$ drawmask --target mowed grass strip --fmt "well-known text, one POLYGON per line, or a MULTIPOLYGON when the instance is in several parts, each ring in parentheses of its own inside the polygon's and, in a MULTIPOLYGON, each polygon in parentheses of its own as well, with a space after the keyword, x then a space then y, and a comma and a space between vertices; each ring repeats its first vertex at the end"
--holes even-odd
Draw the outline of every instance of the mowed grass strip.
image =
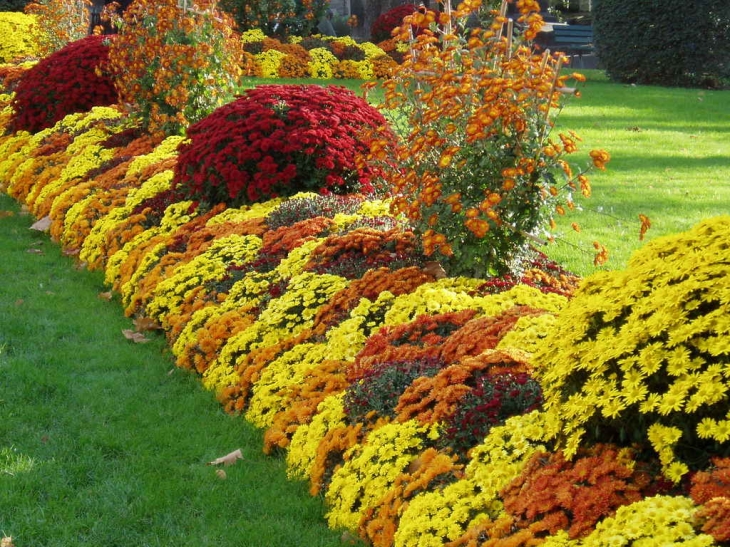
POLYGON ((16 547, 270 546, 342 546, 341 535, 325 527, 323 500, 310 497, 305 484, 286 481, 284 461, 261 454, 261 433, 241 419, 224 415, 211 393, 203 391, 194 376, 174 367, 162 336, 142 345, 124 339, 121 330, 133 327, 123 315, 119 303, 98 298, 104 289, 100 272, 76 271, 72 263, 45 234, 29 230, 33 218, 19 214, 18 206, 6 195, 0 195, 0 537, 12 536, 16 547), (234 465, 219 468, 205 464, 241 447, 244 457, 234 465))

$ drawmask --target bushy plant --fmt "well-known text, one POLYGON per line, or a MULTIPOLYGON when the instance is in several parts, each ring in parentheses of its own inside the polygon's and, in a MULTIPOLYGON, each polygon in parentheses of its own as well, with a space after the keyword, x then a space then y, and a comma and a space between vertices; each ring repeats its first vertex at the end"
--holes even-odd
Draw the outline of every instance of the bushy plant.
MULTIPOLYGON (((409 40, 412 24, 432 26, 412 41, 410 56, 392 78, 384 83, 386 110, 407 112, 403 125, 404 140, 395 157, 395 167, 388 178, 393 192, 392 212, 407 215, 421 240, 424 255, 439 255, 448 273, 482 277, 517 269, 531 242, 546 238, 554 216, 574 207, 574 193, 590 194, 590 187, 584 171, 574 173, 564 156, 577 151, 577 136, 569 132, 552 138, 551 131, 568 76, 560 76, 561 57, 535 54, 530 44, 543 25, 537 1, 520 2, 520 30, 514 32, 504 16, 495 12, 494 23, 487 29, 476 28, 465 35, 460 32, 479 3, 464 2, 457 11, 441 13, 444 30, 438 33, 433 13, 418 13, 406 18, 399 39, 409 40)), ((594 164, 602 169, 609 156, 605 151, 593 151, 594 164)))
POLYGON ((34 24, 35 18, 29 15, 17 12, 0 12, 0 35, 2 38, 0 41, 0 63, 8 63, 24 59, 38 56, 39 53, 32 35, 32 28, 34 24))
POLYGON ((597 54, 610 77, 619 82, 677 86, 707 86, 730 85, 730 4, 724 0, 699 0, 690 4, 682 0, 669 0, 659 3, 643 3, 630 0, 602 0, 596 3, 593 17, 597 54))
POLYGON ((88 35, 90 28, 89 8, 91 0, 37 0, 26 5, 25 13, 35 15, 36 21, 31 36, 35 43, 40 56, 47 56, 54 52, 59 50, 71 42, 79 40, 88 35))
POLYGON ((341 194, 372 191, 371 172, 367 166, 356 166, 356 156, 366 151, 367 145, 360 135, 367 129, 380 129, 387 138, 389 132, 379 111, 344 87, 307 85, 266 85, 247 90, 239 99, 220 108, 188 129, 189 141, 181 146, 179 160, 175 169, 175 186, 183 196, 209 204, 226 203, 232 206, 254 203, 279 196, 290 196, 302 191, 310 191, 341 194))
POLYGON ((256 0, 221 0, 220 7, 232 15, 241 31, 247 31, 253 29, 262 29, 267 36, 306 36, 310 34, 324 14, 329 2, 323 0, 271 0, 264 2, 256 0))
POLYGON ((31 2, 28 0, 0 0, 0 12, 22 12, 27 4, 31 2))
POLYGON ((476 375, 473 388, 459 400, 455 413, 445 421, 443 431, 439 441, 443 446, 451 448, 456 454, 465 455, 468 450, 482 442, 491 428, 503 424, 508 417, 526 413, 539 408, 543 399, 540 386, 531 376, 524 372, 509 372, 505 371, 492 374, 476 375))
POLYGON ((13 131, 37 132, 54 124, 69 114, 88 111, 93 107, 113 104, 117 102, 117 95, 113 81, 108 73, 103 70, 108 58, 109 48, 106 39, 100 36, 89 36, 69 44, 60 50, 43 59, 26 72, 17 87, 16 92, 11 104, 14 111, 11 127, 13 131))
POLYGON ((729 380, 726 372, 730 359, 730 216, 708 219, 687 232, 654 240, 634 255, 625 271, 599 273, 586 278, 574 297, 560 314, 556 326, 542 343, 535 356, 548 410, 561 426, 554 434, 569 456, 574 455, 581 444, 602 441, 626 445, 638 443, 659 455, 666 477, 677 482, 691 469, 702 469, 710 457, 730 455, 730 408, 728 404, 729 380))
POLYGON ((431 377, 444 367, 444 363, 437 358, 422 358, 414 360, 401 362, 384 362, 378 363, 364 371, 361 378, 355 382, 346 390, 343 401, 345 414, 349 424, 366 423, 377 418, 393 418, 395 414, 395 408, 402 393, 417 377, 431 377))
MULTIPOLYGON (((377 43, 391 38, 392 31, 400 27, 403 23, 404 18, 412 15, 418 11, 418 7, 412 3, 407 3, 393 7, 378 16, 372 24, 370 36, 372 41, 377 43)), ((416 33, 420 30, 416 25, 415 27, 416 33)))
POLYGON ((241 69, 241 48, 229 17, 216 9, 216 0, 200 0, 186 8, 180 6, 178 0, 135 0, 114 23, 119 29, 119 34, 112 43, 109 55, 110 66, 115 75, 118 91, 123 103, 131 105, 134 114, 140 118, 142 124, 151 134, 161 137, 174 134, 182 134, 188 125, 198 121, 229 100, 238 82, 241 69))

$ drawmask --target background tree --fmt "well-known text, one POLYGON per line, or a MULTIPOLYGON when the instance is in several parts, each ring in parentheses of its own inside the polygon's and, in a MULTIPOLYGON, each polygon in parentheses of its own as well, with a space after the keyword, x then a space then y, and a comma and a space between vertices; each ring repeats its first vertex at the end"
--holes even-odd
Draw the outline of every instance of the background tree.
POLYGON ((598 55, 610 78, 620 82, 677 86, 717 87, 730 85, 730 3, 725 0, 652 0, 641 2, 630 0, 601 0, 595 3, 593 22, 598 55))
POLYGON ((285 36, 290 35, 305 36, 310 34, 324 14, 328 4, 328 0, 221 0, 219 4, 220 8, 232 15, 241 32, 256 28, 260 29, 268 36, 285 36))

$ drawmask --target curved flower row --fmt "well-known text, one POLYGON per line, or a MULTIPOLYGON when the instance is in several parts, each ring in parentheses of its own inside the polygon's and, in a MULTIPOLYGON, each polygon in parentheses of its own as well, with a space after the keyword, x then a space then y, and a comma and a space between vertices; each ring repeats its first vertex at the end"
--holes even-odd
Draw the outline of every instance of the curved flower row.
POLYGON ((265 429, 265 451, 285 453, 290 477, 304 480, 327 500, 329 525, 354 531, 374 545, 628 545, 643 539, 709 545, 730 539, 729 460, 718 458, 683 484, 674 484, 662 477, 660 457, 650 451, 607 444, 582 445, 571 458, 554 447, 561 428, 559 410, 542 411, 541 364, 534 359, 568 304, 577 280, 564 272, 547 276, 544 268, 526 272, 521 281, 445 278, 413 253, 412 234, 387 213, 388 204, 353 196, 347 199, 304 194, 235 209, 202 209, 194 202, 176 202, 169 188, 180 139, 170 138, 153 147, 114 107, 102 107, 67 117, 53 127, 35 134, 21 133, 0 137, 0 189, 27 205, 37 217, 49 216, 51 237, 89 268, 104 270, 107 282, 120 296, 127 315, 163 329, 179 366, 195 370, 228 410, 265 429))

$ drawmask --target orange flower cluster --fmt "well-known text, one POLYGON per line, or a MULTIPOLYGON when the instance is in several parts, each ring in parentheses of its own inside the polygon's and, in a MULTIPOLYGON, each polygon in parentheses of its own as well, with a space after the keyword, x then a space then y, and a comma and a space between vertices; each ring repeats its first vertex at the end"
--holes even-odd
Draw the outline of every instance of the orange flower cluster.
MULTIPOLYGON (((483 276, 491 272, 503 273, 511 269, 538 232, 548 225, 556 208, 573 207, 571 195, 579 186, 585 196, 591 192, 585 172, 574 173, 563 157, 578 150, 575 133, 563 134, 557 144, 549 138, 568 78, 583 80, 582 75, 561 75, 562 57, 536 53, 531 42, 543 25, 537 1, 519 1, 519 24, 514 26, 505 17, 506 1, 489 28, 472 30, 467 36, 456 37, 467 17, 480 6, 481 2, 464 2, 455 10, 439 14, 440 32, 425 30, 414 38, 411 34, 412 24, 422 26, 429 14, 416 13, 406 19, 393 38, 411 42, 410 54, 394 77, 384 83, 386 109, 406 109, 410 114, 405 141, 396 156, 398 165, 387 177, 393 189, 392 211, 408 216, 421 240, 424 255, 440 254, 449 273, 483 276)), ((374 141, 373 158, 377 158, 378 139, 374 141)), ((605 164, 608 155, 604 152, 597 158, 605 164)))
POLYGON ((113 22, 121 29, 110 50, 110 65, 116 77, 118 90, 123 103, 132 105, 146 128, 154 135, 168 135, 182 133, 187 126, 201 119, 229 99, 238 82, 242 64, 241 50, 230 17, 217 9, 215 0, 202 0, 196 3, 196 9, 183 10, 177 0, 135 0, 125 11, 121 18, 117 16, 113 22))
POLYGON ((424 283, 435 280, 432 276, 415 266, 411 266, 393 271, 385 267, 368 270, 362 278, 355 280, 332 297, 329 303, 325 304, 315 315, 313 330, 313 334, 322 335, 331 327, 346 319, 353 308, 364 298, 374 301, 382 291, 387 290, 395 296, 411 292, 424 283))
POLYGON ((343 391, 349 384, 344 373, 349 363, 335 360, 326 360, 308 372, 306 379, 300 384, 292 386, 288 389, 282 402, 286 410, 277 413, 274 417, 272 425, 266 430, 264 437, 264 452, 269 453, 278 448, 283 449, 289 445, 294 434, 299 426, 310 422, 317 410, 317 406, 329 395, 343 391))
POLYGON ((37 23, 33 25, 32 35, 36 43, 36 48, 41 56, 45 57, 60 49, 70 42, 80 39, 88 35, 90 26, 90 20, 89 15, 92 2, 88 0, 40 0, 26 4, 25 13, 35 15, 37 23))
POLYGON ((609 445, 597 444, 571 461, 566 460, 561 452, 549 454, 538 452, 529 460, 520 475, 501 491, 505 510, 515 518, 519 528, 528 529, 534 534, 554 534, 561 530, 566 530, 572 539, 579 538, 590 532, 601 519, 613 515, 619 507, 641 500, 654 478, 642 470, 638 464, 632 469, 630 451, 609 445))
POLYGON ((444 485, 459 479, 463 476, 462 466, 457 464, 454 457, 449 456, 430 447, 421 453, 409 466, 407 472, 400 474, 395 480, 393 485, 377 503, 366 510, 361 518, 359 528, 360 536, 367 539, 375 547, 392 547, 400 516, 411 498, 422 492, 432 490, 435 485, 444 485))
POLYGON ((362 440, 363 434, 362 428, 364 424, 358 424, 339 427, 328 430, 318 447, 310 474, 310 494, 314 496, 327 489, 335 469, 344 462, 343 454, 350 448, 362 440))
POLYGON ((418 378, 403 392, 396 407, 397 421, 404 421, 415 419, 422 423, 436 423, 453 415, 461 399, 472 390, 475 375, 505 371, 514 373, 521 372, 528 372, 530 368, 527 362, 527 356, 521 358, 503 351, 484 352, 477 356, 463 359, 443 369, 434 376, 418 378))

